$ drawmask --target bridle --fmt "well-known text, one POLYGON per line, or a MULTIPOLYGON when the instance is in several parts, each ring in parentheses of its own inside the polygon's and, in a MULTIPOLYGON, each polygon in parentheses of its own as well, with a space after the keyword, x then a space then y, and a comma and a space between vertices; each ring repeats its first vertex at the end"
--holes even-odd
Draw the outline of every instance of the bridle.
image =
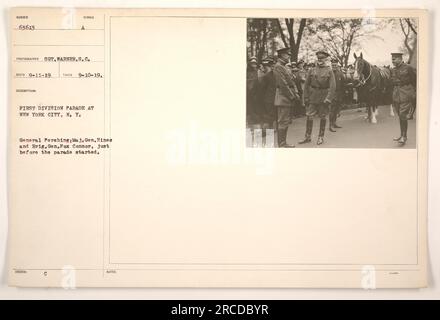
POLYGON ((359 74, 362 75, 362 78, 359 79, 359 84, 355 87, 359 87, 365 85, 370 78, 372 74, 372 70, 370 69, 372 69, 371 65, 367 64, 369 67, 369 73, 367 77, 365 78, 364 79, 363 70, 361 70, 363 71, 359 74))

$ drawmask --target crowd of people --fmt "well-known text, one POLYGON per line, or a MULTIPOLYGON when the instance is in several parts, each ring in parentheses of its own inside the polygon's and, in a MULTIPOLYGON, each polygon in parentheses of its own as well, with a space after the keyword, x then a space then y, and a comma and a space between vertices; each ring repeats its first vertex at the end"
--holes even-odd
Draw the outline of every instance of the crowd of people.
MULTIPOLYGON (((346 68, 340 67, 338 60, 330 59, 330 55, 324 50, 317 50, 315 63, 306 63, 302 61, 290 61, 290 48, 282 48, 277 51, 277 57, 268 56, 263 58, 259 65, 256 57, 252 57, 248 60, 247 73, 247 126, 252 132, 256 129, 262 129, 263 143, 268 129, 276 131, 275 147, 295 147, 286 141, 289 126, 296 117, 306 117, 306 130, 304 139, 298 142, 299 144, 310 143, 314 117, 319 117, 319 131, 317 145, 323 144, 327 121, 329 131, 333 132, 342 127, 337 124, 337 120, 343 107, 357 105, 357 93, 355 83, 355 68, 352 64, 346 68)), ((406 142, 406 132, 402 132, 399 140, 404 134, 406 142)))

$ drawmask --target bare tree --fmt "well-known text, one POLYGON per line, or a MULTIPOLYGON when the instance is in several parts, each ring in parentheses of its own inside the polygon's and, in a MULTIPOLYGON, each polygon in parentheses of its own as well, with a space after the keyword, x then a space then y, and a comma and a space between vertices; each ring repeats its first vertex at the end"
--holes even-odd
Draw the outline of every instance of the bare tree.
POLYGON ((295 61, 298 59, 298 55, 301 42, 307 21, 306 18, 299 19, 298 28, 299 29, 295 30, 295 19, 290 19, 286 18, 284 21, 288 35, 287 38, 282 27, 280 19, 278 19, 277 23, 282 41, 285 47, 290 47, 291 53, 291 59, 295 61))
POLYGON ((248 56, 256 56, 259 64, 266 49, 267 41, 267 19, 249 19, 248 26, 248 56))
POLYGON ((289 33, 289 39, 291 51, 291 54, 292 60, 296 61, 298 59, 298 55, 301 42, 304 30, 306 24, 306 20, 307 19, 304 18, 300 19, 298 31, 296 33, 296 37, 293 29, 294 23, 294 19, 285 19, 287 27, 287 29, 289 33))
POLYGON ((408 54, 408 63, 414 65, 417 57, 417 28, 414 20, 407 18, 399 18, 399 24, 401 29, 404 36, 404 41, 403 39, 404 46, 408 54))
POLYGON ((331 57, 337 60, 341 66, 347 66, 350 55, 354 45, 358 43, 358 39, 367 35, 363 28, 362 19, 321 19, 316 21, 309 29, 310 33, 315 35, 317 39, 321 44, 321 46, 327 49, 331 57))
POLYGON ((284 45, 284 47, 288 47, 288 43, 284 34, 283 29, 280 22, 280 19, 275 19, 278 27, 279 28, 279 32, 281 37, 281 39, 284 45))
POLYGON ((264 56, 269 55, 274 55, 277 48, 278 39, 282 38, 283 34, 280 34, 279 23, 279 19, 248 19, 247 42, 248 42, 247 49, 248 58, 252 56, 256 57, 260 64, 264 56))

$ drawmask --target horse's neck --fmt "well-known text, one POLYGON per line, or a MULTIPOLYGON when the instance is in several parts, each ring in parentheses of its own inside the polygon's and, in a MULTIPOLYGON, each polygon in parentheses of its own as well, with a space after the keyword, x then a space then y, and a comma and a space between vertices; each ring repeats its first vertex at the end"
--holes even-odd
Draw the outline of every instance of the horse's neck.
POLYGON ((366 78, 370 76, 371 75, 372 67, 366 60, 364 60, 365 64, 364 62, 365 67, 363 68, 363 72, 364 78, 366 78))

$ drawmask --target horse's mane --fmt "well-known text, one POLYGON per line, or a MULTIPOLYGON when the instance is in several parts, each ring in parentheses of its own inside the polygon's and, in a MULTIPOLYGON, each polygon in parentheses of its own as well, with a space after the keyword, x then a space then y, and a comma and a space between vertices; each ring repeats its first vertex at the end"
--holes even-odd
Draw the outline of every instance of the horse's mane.
POLYGON ((386 80, 391 78, 391 72, 390 68, 384 67, 379 67, 375 65, 373 65, 366 60, 362 58, 364 62, 370 69, 371 77, 371 81, 375 81, 375 78, 379 77, 386 80))

